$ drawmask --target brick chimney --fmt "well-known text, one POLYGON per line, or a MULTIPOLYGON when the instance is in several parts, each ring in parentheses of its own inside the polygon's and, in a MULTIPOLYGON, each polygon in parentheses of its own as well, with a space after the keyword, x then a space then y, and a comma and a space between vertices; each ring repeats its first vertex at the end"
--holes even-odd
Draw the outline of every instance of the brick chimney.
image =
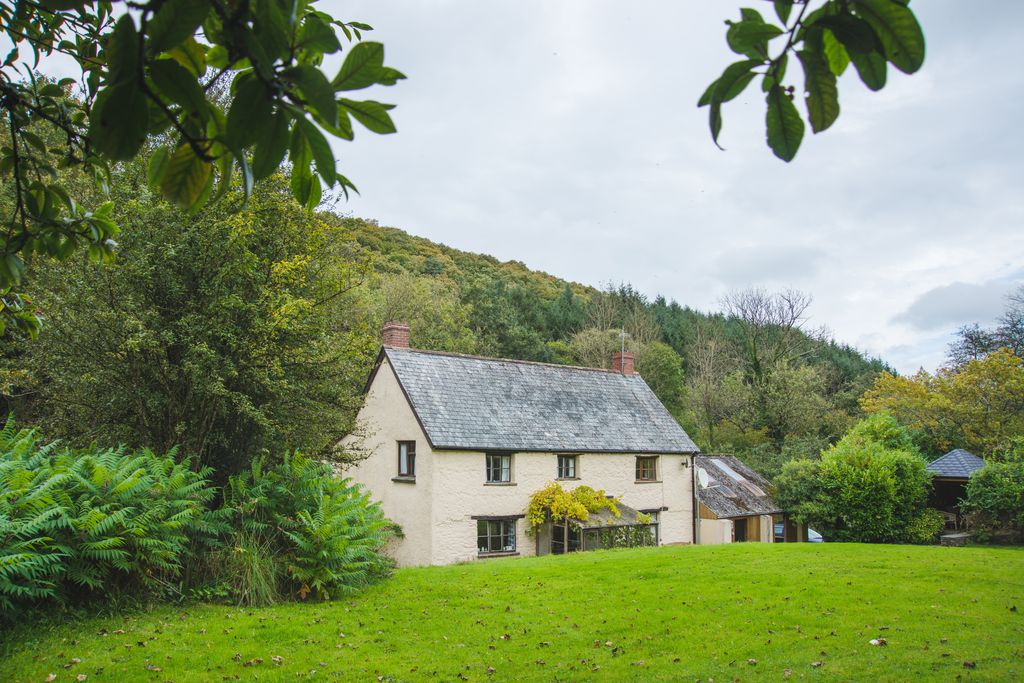
POLYGON ((635 374, 634 365, 634 357, 632 352, 617 352, 613 352, 612 361, 612 369, 616 372, 620 372, 624 375, 629 376, 635 374))
POLYGON ((410 337, 408 324, 398 321, 387 321, 382 328, 382 342, 384 347, 405 348, 409 348, 410 344, 409 341, 410 337))

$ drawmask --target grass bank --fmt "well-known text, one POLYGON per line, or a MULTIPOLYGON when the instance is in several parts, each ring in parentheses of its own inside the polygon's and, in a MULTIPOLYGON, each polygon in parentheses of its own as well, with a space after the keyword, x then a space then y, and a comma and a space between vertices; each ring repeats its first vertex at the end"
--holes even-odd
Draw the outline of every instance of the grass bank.
POLYGON ((836 679, 856 681, 901 680, 1024 680, 1024 551, 1017 549, 956 548, 830 544, 743 545, 657 548, 516 560, 495 560, 451 567, 401 570, 391 579, 359 595, 329 603, 283 605, 259 610, 218 606, 161 607, 148 612, 65 623, 34 623, 0 635, 0 681, 74 680, 83 673, 88 681, 344 680, 349 681, 465 680, 626 681, 836 679))

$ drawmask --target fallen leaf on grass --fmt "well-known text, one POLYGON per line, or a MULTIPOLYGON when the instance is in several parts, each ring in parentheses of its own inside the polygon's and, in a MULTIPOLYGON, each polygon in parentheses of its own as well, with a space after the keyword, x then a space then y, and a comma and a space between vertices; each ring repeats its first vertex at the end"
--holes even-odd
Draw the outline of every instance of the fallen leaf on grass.
POLYGON ((50 682, 56 680, 56 674, 52 673, 49 673, 47 677, 46 676, 45 681, 50 682))
POLYGON ((76 676, 76 680, 80 682, 87 680, 87 675, 85 674, 79 674, 76 676))
POLYGON ((747 663, 752 666, 756 666, 758 662, 759 661, 753 658, 749 658, 747 663))
POLYGON ((963 664, 963 668, 968 669, 975 669, 977 664, 973 661, 964 661, 963 664))
POLYGON ((815 668, 818 668, 824 665, 822 661, 814 661, 816 662, 812 662, 811 666, 815 668))
POLYGON ((869 644, 876 646, 887 646, 887 640, 884 638, 879 638, 875 639, 869 640, 869 644))
POLYGON ((281 665, 283 662, 283 657, 279 656, 272 656, 271 659, 274 663, 276 665, 281 665))

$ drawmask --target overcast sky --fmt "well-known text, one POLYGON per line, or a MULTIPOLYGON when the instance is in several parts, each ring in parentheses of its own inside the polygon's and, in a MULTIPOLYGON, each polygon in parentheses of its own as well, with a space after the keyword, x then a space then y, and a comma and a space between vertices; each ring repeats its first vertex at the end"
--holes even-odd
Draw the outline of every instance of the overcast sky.
MULTIPOLYGON (((831 130, 805 140, 794 163, 775 159, 764 143, 764 98, 755 84, 724 110, 723 153, 709 139, 705 111, 694 106, 702 91, 734 57, 725 46, 723 19, 738 14, 739 2, 619 1, 326 0, 320 6, 340 17, 372 23, 387 52, 387 63, 405 72, 410 79, 369 95, 396 105, 397 136, 358 134, 355 142, 335 145, 341 168, 362 190, 344 210, 460 249, 490 254, 586 284, 628 281, 650 297, 659 294, 704 311, 718 309, 721 296, 733 288, 794 286, 813 294, 812 324, 827 326, 837 339, 884 358, 903 372, 939 365, 953 330, 967 322, 989 323, 1003 308, 1005 294, 1024 279, 1024 71, 1018 67, 1024 2, 936 0, 913 3, 929 43, 924 69, 912 77, 890 70, 889 83, 881 93, 867 92, 852 69, 840 80, 841 117, 831 130)), ((772 5, 748 0, 768 16, 772 5)))

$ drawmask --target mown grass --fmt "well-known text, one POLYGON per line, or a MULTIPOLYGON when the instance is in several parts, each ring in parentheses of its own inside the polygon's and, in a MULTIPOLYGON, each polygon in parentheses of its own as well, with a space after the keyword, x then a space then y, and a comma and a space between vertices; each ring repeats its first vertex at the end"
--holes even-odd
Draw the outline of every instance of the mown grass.
POLYGON ((566 557, 489 561, 451 567, 399 570, 393 578, 357 596, 329 603, 291 604, 258 610, 216 606, 163 607, 143 613, 58 624, 36 623, 7 632, 0 650, 0 681, 74 680, 81 673, 90 681, 340 680, 345 681, 468 680, 622 681, 735 680, 1024 680, 1024 550, 1010 549, 807 544, 742 546, 676 547, 580 554, 566 557))

